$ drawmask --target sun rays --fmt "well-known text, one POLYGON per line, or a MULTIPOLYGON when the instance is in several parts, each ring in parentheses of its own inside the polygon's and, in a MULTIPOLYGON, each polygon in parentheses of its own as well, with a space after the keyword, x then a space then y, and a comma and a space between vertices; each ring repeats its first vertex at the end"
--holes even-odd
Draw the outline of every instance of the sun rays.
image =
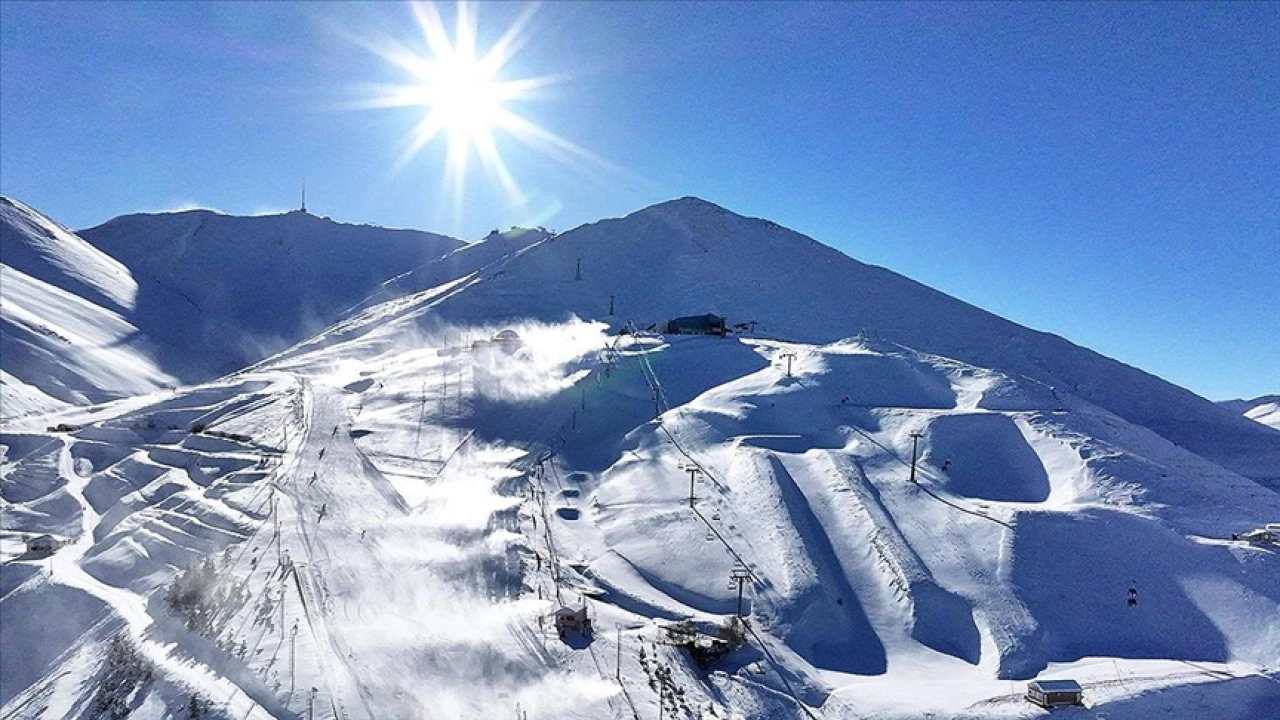
POLYGON ((441 201, 452 204, 455 217, 460 215, 473 159, 478 161, 487 181, 499 184, 510 204, 525 205, 526 194, 499 149, 499 138, 504 135, 556 160, 608 168, 609 164, 582 148, 522 116, 516 107, 522 102, 536 100, 540 89, 558 80, 550 76, 514 78, 513 61, 528 38, 529 23, 537 8, 529 5, 493 45, 485 49, 478 47, 477 17, 470 3, 458 3, 452 36, 435 3, 412 4, 418 37, 412 45, 390 38, 357 41, 403 72, 407 82, 372 87, 371 97, 358 104, 365 108, 421 108, 422 116, 407 135, 395 167, 400 168, 417 159, 431 143, 444 143, 444 163, 441 201))

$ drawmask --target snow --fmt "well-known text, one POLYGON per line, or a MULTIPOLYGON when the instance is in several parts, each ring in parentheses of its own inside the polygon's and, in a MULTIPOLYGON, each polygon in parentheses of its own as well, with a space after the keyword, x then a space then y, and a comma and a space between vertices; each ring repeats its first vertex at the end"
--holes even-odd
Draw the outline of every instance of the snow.
POLYGON ((4 369, 0 374, 0 420, 36 415, 72 404, 84 404, 147 393, 175 381, 151 359, 154 346, 128 318, 138 288, 126 268, 62 227, 22 204, 0 197, 0 343, 0 352, 4 357, 4 369))
POLYGON ((27 205, 9 198, 0 197, 0 231, 4 240, 0 245, 0 261, 6 266, 124 315, 133 310, 138 292, 138 286, 128 269, 118 261, 27 205))
POLYGON ((1226 408, 1258 423, 1280 430, 1280 395, 1268 395, 1258 397, 1251 400, 1237 400, 1225 401, 1218 404, 1226 408))
POLYGON ((391 277, 435 259, 463 245, 461 241, 431 233, 338 223, 303 212, 237 218, 210 211, 196 210, 176 213, 124 216, 79 232, 86 241, 126 265, 140 284, 133 319, 140 329, 164 342, 160 363, 188 381, 204 380, 237 369, 287 347, 329 325, 391 277))
MULTIPOLYGON (((132 695, 132 718, 175 716, 196 692, 224 717, 612 717, 1043 718, 1023 697, 1029 679, 1075 679, 1088 707, 1054 711, 1054 717, 1258 719, 1280 713, 1280 548, 1230 540, 1230 535, 1280 520, 1280 498, 1262 461, 1276 456, 1267 429, 1133 369, 1005 322, 783 230, 688 198, 555 236, 496 237, 365 285, 342 320, 236 374, 84 407, 25 401, 33 414, 1 425, 0 605, 4 636, 0 713, 10 717, 81 717, 113 638, 122 633, 155 669, 155 680, 132 695), (707 311, 758 322, 756 338, 617 335, 619 329, 707 311), (743 574, 746 644, 702 669, 683 647, 677 621, 708 637, 723 628, 739 604, 733 573, 743 574), (209 559, 211 622, 190 628, 164 598, 180 572, 209 559), (558 637, 548 618, 556 607, 586 605, 595 633, 558 637), (42 531, 71 538, 50 559, 26 556, 21 540, 42 531), (43 607, 58 608, 58 625, 17 623, 43 607), (910 317, 946 318, 953 326, 905 327, 910 317), (1244 427, 1248 448, 1223 440, 1244 427), (1182 442, 1193 425, 1203 442, 1182 442)), ((207 228, 235 220, 198 213, 129 222, 207 228)), ((53 316, 88 301, 42 289, 53 316)), ((100 361, 132 378, 124 357, 100 361)), ((291 213, 288 227, 324 222, 291 213)), ((177 264, 208 265, 178 251, 177 264)))

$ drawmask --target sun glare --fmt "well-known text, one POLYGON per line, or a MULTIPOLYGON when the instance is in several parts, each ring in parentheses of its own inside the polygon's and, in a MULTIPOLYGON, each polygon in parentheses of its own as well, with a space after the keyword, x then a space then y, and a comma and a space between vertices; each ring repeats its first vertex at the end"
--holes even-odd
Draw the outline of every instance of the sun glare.
POLYGON ((410 46, 390 38, 375 42, 360 40, 361 44, 407 73, 409 83, 375 88, 374 97, 360 104, 364 107, 420 107, 423 114, 410 133, 397 166, 408 164, 429 144, 441 138, 445 144, 444 189, 453 201, 455 215, 459 215, 470 158, 477 157, 489 177, 500 183, 511 203, 522 204, 526 201, 518 183, 499 152, 497 138, 502 133, 557 159, 585 160, 594 165, 609 167, 602 159, 519 115, 512 105, 535 98, 537 90, 554 81, 549 77, 506 79, 510 63, 526 40, 526 31, 536 6, 529 6, 493 45, 482 52, 477 47, 477 22, 469 3, 458 3, 454 31, 450 36, 437 7, 430 3, 416 3, 411 6, 425 45, 410 46))

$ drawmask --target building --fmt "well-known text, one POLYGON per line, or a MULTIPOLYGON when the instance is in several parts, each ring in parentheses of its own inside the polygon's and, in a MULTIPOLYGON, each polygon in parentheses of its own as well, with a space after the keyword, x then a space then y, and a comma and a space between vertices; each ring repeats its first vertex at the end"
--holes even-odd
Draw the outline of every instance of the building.
POLYGON ((510 329, 505 329, 497 334, 492 340, 493 344, 508 353, 514 353, 523 347, 523 342, 518 333, 510 329))
POLYGON ((47 534, 43 534, 26 540, 27 552, 45 554, 52 553, 60 547, 61 543, 58 539, 51 535, 47 534))
POLYGON ((563 638, 567 630, 573 630, 581 634, 585 635, 590 633, 592 624, 587 612, 587 608, 585 604, 579 609, 563 606, 557 609, 554 614, 555 620, 555 625, 558 635, 563 638))
POLYGON ((1276 543, 1280 535, 1265 528, 1262 528, 1240 534, 1239 539, 1255 544, 1259 544, 1263 545, 1276 543))
POLYGON ((1031 702, 1045 708, 1083 705, 1083 689, 1076 681, 1068 679, 1060 680, 1034 680, 1028 684, 1026 699, 1031 702))
POLYGON ((667 334, 698 335, 711 335, 722 336, 727 335, 726 318, 712 314, 700 315, 675 318, 670 320, 662 327, 662 331, 667 334))

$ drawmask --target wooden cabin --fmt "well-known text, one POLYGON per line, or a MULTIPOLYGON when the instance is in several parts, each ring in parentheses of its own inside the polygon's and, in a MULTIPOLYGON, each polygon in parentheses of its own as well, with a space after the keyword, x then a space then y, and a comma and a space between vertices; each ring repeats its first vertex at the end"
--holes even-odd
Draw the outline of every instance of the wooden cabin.
POLYGON ((1076 681, 1068 679, 1059 680, 1034 680, 1028 684, 1026 696, 1027 700, 1042 707, 1051 709, 1056 707, 1075 706, 1083 706, 1083 689, 1076 681))

